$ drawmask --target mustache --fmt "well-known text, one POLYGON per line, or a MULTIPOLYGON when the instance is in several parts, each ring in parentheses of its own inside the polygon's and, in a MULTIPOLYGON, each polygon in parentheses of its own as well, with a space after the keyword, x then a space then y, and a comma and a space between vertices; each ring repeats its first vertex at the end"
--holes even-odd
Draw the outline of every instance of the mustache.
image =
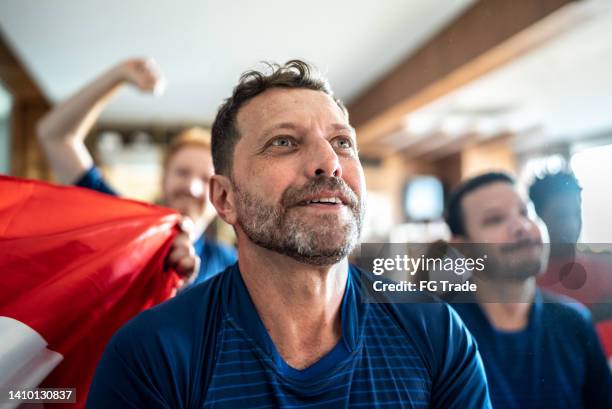
POLYGON ((359 208, 359 199, 353 190, 341 179, 341 178, 322 175, 310 180, 300 187, 290 187, 282 194, 281 203, 286 208, 300 205, 309 197, 320 194, 322 192, 328 192, 338 196, 342 199, 345 204, 354 209, 359 208))
POLYGON ((505 244, 499 247, 502 252, 512 252, 535 246, 541 246, 542 244, 540 241, 532 239, 526 239, 513 243, 505 244))

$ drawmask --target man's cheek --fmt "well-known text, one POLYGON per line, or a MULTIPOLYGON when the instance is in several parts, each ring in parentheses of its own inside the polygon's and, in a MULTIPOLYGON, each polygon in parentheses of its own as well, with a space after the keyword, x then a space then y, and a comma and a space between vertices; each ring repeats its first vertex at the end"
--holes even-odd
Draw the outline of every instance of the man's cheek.
POLYGON ((531 230, 531 233, 533 240, 539 243, 550 243, 549 233, 546 224, 540 218, 536 218, 533 222, 533 226, 531 230))
POLYGON ((497 244, 502 243, 508 243, 514 241, 514 238, 509 235, 507 227, 503 226, 504 227, 497 227, 486 231, 485 238, 484 242, 497 244))

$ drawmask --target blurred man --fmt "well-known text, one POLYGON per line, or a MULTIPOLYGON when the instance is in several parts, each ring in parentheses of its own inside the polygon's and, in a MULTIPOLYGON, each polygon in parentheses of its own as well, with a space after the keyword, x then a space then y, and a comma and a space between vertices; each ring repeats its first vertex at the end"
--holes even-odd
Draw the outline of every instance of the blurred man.
POLYGON ((234 227, 238 240, 239 262, 211 280, 136 318, 116 334, 99 366, 88 401, 89 408, 127 407, 169 408, 213 406, 227 408, 262 407, 328 407, 490 408, 482 365, 473 340, 451 308, 443 304, 374 304, 363 302, 358 270, 348 264, 347 257, 358 241, 364 213, 365 187, 363 171, 357 153, 355 133, 343 104, 333 96, 328 84, 304 62, 292 61, 283 66, 271 65, 270 72, 249 71, 242 76, 231 97, 222 104, 213 127, 213 156, 216 174, 211 178, 211 199, 220 217, 234 227))
POLYGON ((554 173, 548 173, 537 178, 529 188, 529 195, 534 204, 536 212, 546 224, 550 236, 551 248, 548 267, 543 275, 538 278, 538 284, 548 290, 574 298, 589 307, 611 368, 612 368, 612 256, 610 244, 594 244, 579 248, 577 244, 582 228, 582 189, 574 174, 569 171, 562 171, 554 173))
POLYGON ((536 287, 536 277, 545 267, 547 253, 543 244, 543 233, 529 209, 528 202, 518 189, 514 180, 504 173, 487 173, 468 180, 455 190, 448 203, 447 220, 455 241, 462 243, 473 243, 475 253, 484 251, 488 259, 484 271, 474 271, 473 281, 479 286, 472 303, 457 303, 453 305, 477 340, 483 359, 489 382, 492 402, 495 408, 545 409, 612 408, 612 381, 602 349, 586 309, 578 304, 543 293, 536 287))
MULTIPOLYGON (((131 85, 144 92, 157 93, 163 91, 164 81, 153 61, 144 59, 131 59, 114 66, 87 85, 70 98, 59 104, 40 121, 37 134, 59 183, 73 184, 111 194, 117 194, 103 179, 84 143, 85 138, 114 94, 124 85, 131 85)), ((235 251, 231 248, 203 237, 208 220, 205 215, 208 199, 208 183, 214 172, 209 137, 204 130, 194 128, 186 131, 175 138, 168 148, 163 163, 162 190, 162 200, 165 205, 176 210, 193 222, 193 226, 189 229, 194 248, 201 261, 196 281, 200 282, 235 262, 235 251)), ((178 260, 186 254, 186 248, 170 256, 171 263, 177 264, 178 260)))
POLYGON ((559 243, 576 244, 580 235, 582 226, 581 209, 582 211, 581 188, 575 176, 569 172, 559 172, 552 174, 546 174, 536 179, 529 189, 529 195, 538 215, 545 223, 547 227, 551 243, 559 243))
MULTIPOLYGON (((582 227, 582 206, 581 193, 582 189, 573 173, 569 172, 558 172, 550 174, 546 174, 536 179, 529 189, 529 195, 534 204, 536 212, 546 224, 550 236, 551 248, 549 265, 545 274, 537 280, 540 285, 552 291, 572 297, 588 306, 593 306, 600 301, 612 298, 612 258, 609 252, 594 253, 587 250, 579 250, 576 245, 580 236, 582 227)), ((605 250, 610 249, 609 244, 605 250)))

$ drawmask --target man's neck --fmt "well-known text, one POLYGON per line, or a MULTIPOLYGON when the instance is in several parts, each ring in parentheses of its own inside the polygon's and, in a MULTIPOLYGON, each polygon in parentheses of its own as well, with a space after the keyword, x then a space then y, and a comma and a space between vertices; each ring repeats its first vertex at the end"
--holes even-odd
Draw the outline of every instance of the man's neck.
POLYGON ((239 266, 242 277, 255 306, 268 332, 281 356, 291 366, 297 369, 302 369, 311 365, 332 349, 341 338, 341 306, 348 276, 348 263, 346 259, 332 266, 314 266, 298 262, 290 257, 264 249, 251 243, 243 245, 239 245, 239 266))
POLYGON ((194 243, 198 241, 203 235, 206 229, 207 225, 205 221, 200 221, 196 223, 195 222, 195 226, 194 231, 191 238, 194 243))
POLYGON ((529 319, 529 315, 535 295, 536 285, 534 277, 519 281, 491 280, 492 279, 483 280, 475 276, 474 281, 477 285, 478 290, 477 294, 477 298, 482 309, 493 327, 499 330, 506 331, 519 331, 523 329, 528 325, 529 319))

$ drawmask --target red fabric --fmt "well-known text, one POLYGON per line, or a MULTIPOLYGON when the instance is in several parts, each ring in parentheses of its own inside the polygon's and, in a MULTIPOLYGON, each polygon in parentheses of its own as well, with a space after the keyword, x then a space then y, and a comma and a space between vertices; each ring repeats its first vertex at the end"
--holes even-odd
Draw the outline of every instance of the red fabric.
POLYGON ((603 346, 605 353, 608 358, 612 363, 612 319, 610 320, 596 323, 596 328, 603 346))
POLYGON ((141 311, 171 297, 178 279, 175 273, 163 271, 164 259, 172 243, 180 216, 172 210, 139 202, 121 199, 86 189, 58 186, 36 181, 0 176, 0 314, 21 321, 42 335, 48 343, 48 348, 61 353, 65 358, 46 379, 40 387, 76 387, 78 404, 65 405, 71 408, 83 407, 94 370, 105 346, 116 329, 141 311))
MULTIPOLYGON (((612 295, 612 258, 607 251, 600 254, 594 253, 578 252, 575 257, 572 263, 566 261, 560 262, 551 261, 546 271, 538 279, 538 285, 553 292, 567 296, 576 300, 587 306, 591 306, 612 295), (562 272, 564 269, 568 269, 565 273, 566 277, 562 272)), ((609 246, 605 246, 605 250, 609 250, 609 246)))

